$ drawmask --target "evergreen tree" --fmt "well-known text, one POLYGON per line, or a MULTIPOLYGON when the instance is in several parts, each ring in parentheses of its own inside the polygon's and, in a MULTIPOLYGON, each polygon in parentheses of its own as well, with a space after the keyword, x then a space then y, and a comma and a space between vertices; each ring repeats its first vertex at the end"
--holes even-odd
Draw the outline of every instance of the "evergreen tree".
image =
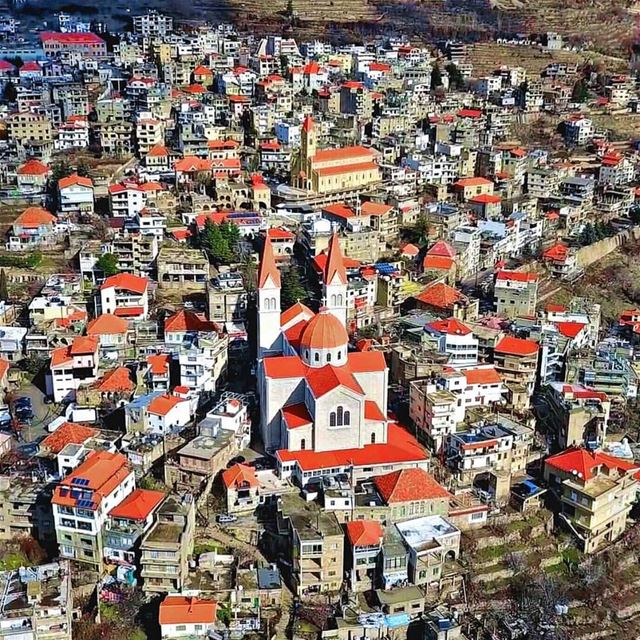
POLYGON ((9 298, 8 286, 6 274, 4 269, 0 269, 0 301, 7 302, 9 298))
POLYGON ((207 254, 210 261, 216 264, 228 264, 231 260, 232 256, 228 241, 224 236, 219 225, 214 224, 211 220, 206 220, 203 230, 200 233, 200 246, 207 254))
POLYGON ((105 277, 108 277, 116 274, 120 272, 118 265, 118 259, 116 255, 109 253, 105 253, 98 258, 95 265, 98 270, 102 271, 105 277))
POLYGON ((286 310, 294 304, 307 298, 306 291, 302 285, 299 271, 297 267, 293 266, 283 272, 281 280, 281 309, 286 310))
POLYGON ((238 225, 232 222, 223 222, 220 226, 220 230, 223 236, 228 243, 229 249, 234 258, 237 255, 238 247, 240 240, 240 233, 238 225))
POLYGON ((572 101, 582 103, 588 99, 589 95, 588 89, 585 80, 581 78, 574 85, 572 92, 572 101))
POLYGON ((456 64, 450 62, 445 68, 448 74, 450 86, 451 88, 459 90, 464 88, 465 84, 464 78, 460 70, 456 64))
POLYGON ((438 63, 436 63, 433 68, 431 74, 431 88, 432 90, 442 86, 442 76, 440 68, 438 63))
POLYGON ((4 85, 3 95, 3 99, 8 102, 12 103, 16 101, 17 97, 17 91, 16 87, 14 83, 9 81, 4 85))

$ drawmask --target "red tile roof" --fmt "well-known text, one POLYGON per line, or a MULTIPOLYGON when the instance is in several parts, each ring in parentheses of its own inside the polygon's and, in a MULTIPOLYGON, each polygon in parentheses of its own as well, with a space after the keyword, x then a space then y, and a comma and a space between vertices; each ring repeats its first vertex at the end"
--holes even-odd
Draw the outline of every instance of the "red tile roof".
POLYGON ((369 161, 367 162, 347 164, 315 169, 319 176, 338 175, 344 173, 348 173, 361 172, 373 170, 378 168, 378 166, 375 162, 369 161))
POLYGON ((539 344, 531 340, 519 338, 511 336, 504 336, 495 347, 495 352, 498 353, 521 356, 529 356, 534 355, 538 352, 539 344))
POLYGON ((50 225, 56 222, 57 218, 44 208, 38 207, 29 207, 16 218, 13 224, 24 227, 37 227, 43 225, 50 225))
POLYGON ((362 388, 348 367, 344 366, 340 367, 335 367, 330 364, 320 368, 309 368, 306 377, 308 385, 316 399, 321 397, 339 387, 344 387, 361 396, 365 395, 362 388))
POLYGON ((127 273, 121 273, 109 277, 105 279, 100 288, 102 290, 113 287, 142 295, 146 292, 148 285, 148 278, 137 276, 127 273))
POLYGON ((470 199, 470 202, 476 204, 497 204, 501 203, 501 197, 497 195, 489 194, 480 194, 470 199))
POLYGON ((40 161, 36 159, 30 159, 18 168, 17 173, 19 175, 44 175, 48 174, 50 170, 48 166, 40 161))
POLYGON ((487 186, 493 184, 492 181, 482 177, 471 177, 469 178, 463 178, 454 183, 453 187, 458 187, 462 188, 474 186, 487 186))
POLYGON ((77 336, 74 340, 70 347, 70 355, 79 355, 92 354, 96 352, 98 348, 98 339, 93 336, 77 336))
POLYGON ((350 543, 353 547, 360 546, 373 546, 381 544, 384 533, 383 527, 378 520, 352 520, 345 524, 346 533, 350 543))
MULTIPOLYGON (((573 475, 582 480, 586 481, 592 479, 597 476, 598 468, 602 466, 612 469, 617 469, 622 472, 634 471, 640 468, 638 464, 632 461, 622 459, 600 452, 592 452, 582 448, 570 448, 563 452, 550 457, 545 460, 545 464, 565 473, 573 475)), ((634 477, 639 478, 640 472, 635 472, 634 477)))
POLYGON ((324 309, 310 319, 300 337, 300 344, 302 348, 313 349, 335 349, 344 346, 346 351, 346 346, 349 342, 349 338, 346 329, 340 320, 332 313, 328 309, 324 309))
POLYGON ((195 597, 173 596, 167 595, 160 604, 159 615, 159 625, 196 624, 213 625, 216 620, 217 603, 213 600, 200 599, 195 597))
POLYGON ((93 188, 93 183, 91 179, 87 177, 78 176, 77 174, 73 174, 58 181, 58 188, 61 189, 77 185, 86 187, 93 188))
POLYGON ((563 262, 567 259, 569 251, 568 246, 558 243, 542 253, 543 260, 549 260, 557 262, 563 262))
POLYGON ((480 367, 476 368, 471 368, 460 371, 465 375, 468 385, 478 385, 496 384, 502 382, 502 378, 501 377, 494 367, 480 367))
POLYGON ((328 284, 335 284, 336 282, 340 284, 347 284, 347 279, 344 261, 344 257, 342 253, 337 233, 334 232, 330 240, 327 255, 327 260, 324 275, 324 282, 328 284))
POLYGON ((428 287, 414 298, 424 304, 445 310, 450 309, 457 303, 466 300, 465 296, 457 290, 444 283, 437 283, 428 287))
POLYGON ((451 494, 443 487, 429 474, 420 467, 400 470, 373 478, 378 491, 387 504, 423 500, 450 498, 451 494))
POLYGON ((530 272, 523 272, 506 270, 502 270, 497 273, 496 280, 502 280, 524 282, 535 282, 539 279, 537 274, 530 272))
POLYGON ((428 454, 406 430, 395 423, 391 423, 388 427, 387 443, 365 445, 363 448, 346 449, 322 452, 307 450, 298 451, 280 450, 276 453, 281 462, 296 462, 302 471, 311 471, 350 466, 358 467, 407 462, 422 462, 428 459, 428 454))
MULTIPOLYGON (((294 355, 292 356, 282 356, 268 357, 263 360, 263 365, 266 377, 278 379, 297 378, 302 378, 306 376, 310 368, 305 365, 299 356, 294 355)), ((353 352, 347 354, 347 363, 341 368, 346 368, 353 373, 358 373, 383 371, 387 368, 383 352, 377 351, 369 351, 367 352, 353 352)))
POLYGON ((107 514, 114 518, 143 521, 156 509, 166 496, 164 492, 148 490, 137 488, 107 514))
POLYGON ((431 246, 427 252, 427 255, 445 257, 453 259, 456 255, 456 250, 447 242, 442 240, 438 240, 435 244, 431 246))
POLYGON ((216 323, 204 319, 192 311, 181 309, 165 320, 164 327, 165 334, 172 332, 219 332, 220 328, 216 323))
POLYGON ((67 444, 81 444, 98 434, 98 430, 80 423, 65 422, 52 433, 43 439, 39 444, 40 450, 46 451, 53 454, 58 454, 67 444))
POLYGON ((128 322, 125 320, 114 315, 105 313, 92 320, 87 326, 87 335, 91 336, 125 334, 128 330, 128 322))
POLYGON ((70 474, 63 479, 60 485, 56 487, 53 498, 51 503, 66 506, 76 506, 77 499, 72 494, 71 489, 77 490, 79 486, 73 481, 82 478, 87 482, 81 486, 83 491, 89 490, 93 492, 92 498, 93 510, 98 508, 102 499, 111 494, 126 478, 131 472, 130 463, 122 453, 113 453, 106 451, 94 451, 70 474))
POLYGON ((276 265, 273 249, 269 236, 267 236, 265 240, 264 246, 260 262, 258 278, 258 287, 263 288, 269 279, 271 281, 272 286, 279 287, 281 286, 281 280, 280 273, 276 265))
POLYGON ((147 355, 147 362, 150 366, 150 370, 152 374, 159 375, 163 375, 169 373, 169 368, 171 357, 167 354, 156 354, 152 355, 147 355))
POLYGON ((284 406, 281 410, 282 416, 288 429, 293 429, 311 424, 312 423, 312 419, 304 403, 297 404, 284 406))
POLYGON ((159 416, 165 416, 170 413, 171 410, 179 404, 186 401, 184 399, 173 395, 166 394, 154 398, 149 404, 147 408, 147 412, 159 416))
POLYGON ((134 306, 130 307, 119 307, 114 310, 114 315, 120 317, 131 317, 140 316, 144 314, 144 308, 141 306, 134 306))
POLYGON ((136 386, 131 377, 130 371, 126 366, 118 367, 106 372, 92 384, 92 387, 104 393, 114 393, 133 392, 136 386))
POLYGON ((54 32, 46 31, 40 33, 40 38, 43 43, 50 42, 56 42, 61 44, 70 45, 79 44, 84 45, 105 44, 104 40, 94 33, 90 32, 54 32))
POLYGON ((574 322, 556 322, 555 324, 561 334, 566 337, 572 339, 578 336, 583 329, 586 325, 586 323, 574 322))
POLYGON ((222 472, 222 479, 223 483, 227 489, 232 487, 237 488, 248 487, 256 487, 259 483, 256 477, 254 468, 250 466, 242 464, 236 464, 222 472))
POLYGON ((427 254, 424 258, 423 263, 423 268, 425 271, 432 270, 441 270, 448 271, 455 265, 455 261, 451 258, 446 257, 442 256, 432 255, 427 254))
POLYGON ((455 318, 449 318, 447 319, 439 320, 432 322, 427 325, 434 330, 449 335, 468 335, 472 333, 471 329, 455 318))
POLYGON ((299 316, 301 316, 305 319, 309 319, 315 315, 314 312, 301 302, 297 302, 280 314, 280 320, 281 326, 283 326, 299 316))
POLYGON ((364 414, 365 420, 378 421, 386 421, 386 418, 376 401, 370 400, 365 400, 365 409, 364 414))

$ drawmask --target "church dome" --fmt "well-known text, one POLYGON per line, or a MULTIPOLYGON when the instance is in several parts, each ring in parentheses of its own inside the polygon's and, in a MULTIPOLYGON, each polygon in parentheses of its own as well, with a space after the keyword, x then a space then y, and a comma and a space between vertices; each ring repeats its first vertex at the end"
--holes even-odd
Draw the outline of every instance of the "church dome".
POLYGON ((323 350, 330 350, 347 347, 349 339, 346 329, 339 319, 327 309, 321 309, 319 313, 309 321, 301 337, 300 345, 302 349, 323 350))

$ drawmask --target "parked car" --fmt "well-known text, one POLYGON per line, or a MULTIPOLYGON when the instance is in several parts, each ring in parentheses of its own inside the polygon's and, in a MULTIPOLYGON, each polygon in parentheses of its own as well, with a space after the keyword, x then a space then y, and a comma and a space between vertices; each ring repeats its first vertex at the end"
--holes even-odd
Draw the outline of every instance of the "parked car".
POLYGON ((219 514, 217 517, 217 522, 221 524, 225 524, 230 523, 237 521, 238 517, 233 515, 227 514, 219 514))

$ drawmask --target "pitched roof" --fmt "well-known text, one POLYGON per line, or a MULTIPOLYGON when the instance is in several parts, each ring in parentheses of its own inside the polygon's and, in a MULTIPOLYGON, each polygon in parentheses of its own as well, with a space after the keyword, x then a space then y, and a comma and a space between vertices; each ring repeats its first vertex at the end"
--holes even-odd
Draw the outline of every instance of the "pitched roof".
POLYGON ((453 267, 455 263, 454 259, 442 256, 432 255, 427 254, 424 258, 423 263, 423 268, 425 271, 432 270, 441 270, 448 271, 453 267))
POLYGON ((564 262, 568 256, 569 250, 567 246, 560 243, 557 244, 544 251, 542 255, 543 259, 548 260, 559 262, 564 262))
POLYGON ((474 204, 499 204, 502 200, 500 196, 491 194, 480 194, 470 199, 470 202, 474 204))
POLYGON ((294 429, 299 427, 308 425, 312 423, 312 419, 304 403, 297 403, 299 404, 288 405, 282 408, 281 411, 282 416, 288 429, 294 429))
POLYGON ((137 276, 127 273, 119 273, 105 279, 100 288, 102 290, 113 287, 119 289, 127 290, 141 295, 146 292, 148 285, 148 278, 137 276))
POLYGON ((478 367, 476 368, 463 369, 461 371, 465 376, 468 385, 475 385, 479 384, 483 385, 490 384, 497 384, 503 381, 501 377, 494 367, 478 367))
POLYGON ((345 525, 347 536, 352 546, 372 546, 380 544, 384 535, 384 531, 382 526, 378 520, 353 520, 347 522, 345 525))
POLYGON ((77 185, 86 187, 93 188, 93 184, 92 180, 88 177, 83 177, 76 174, 71 175, 63 178, 58 181, 58 188, 61 189, 77 185))
POLYGON ((448 498, 452 495, 429 474, 421 468, 411 468, 400 470, 373 478, 378 491, 387 504, 421 500, 448 498))
POLYGON ((439 320, 429 323, 427 326, 436 331, 442 333, 449 335, 468 335, 472 333, 471 329, 455 318, 451 317, 451 318, 439 320))
POLYGON ((52 501, 55 504, 67 506, 76 506, 77 499, 71 490, 75 490, 80 486, 75 483, 80 479, 84 480, 82 491, 92 491, 91 509, 97 509, 102 499, 111 494, 132 471, 128 460, 123 454, 104 451, 94 451, 71 473, 62 480, 61 484, 56 487, 52 501))
POLYGON ((165 320, 164 327, 165 334, 168 332, 218 332, 220 328, 216 323, 204 319, 194 312, 185 309, 181 309, 165 320))
POLYGON ((128 321, 111 314, 104 313, 93 320, 87 325, 87 335, 91 336, 100 335, 106 335, 125 334, 128 330, 128 321))
POLYGON ((498 280, 514 281, 523 282, 537 282, 539 278, 537 274, 532 272, 523 272, 507 270, 500 270, 495 278, 498 280))
POLYGON ((50 170, 48 166, 40 161, 36 159, 30 159, 22 165, 17 169, 17 175, 46 175, 50 170))
POLYGON ((386 418, 376 401, 370 400, 365 400, 365 407, 364 414, 365 420, 376 421, 386 421, 386 418))
POLYGON ((417 295, 415 299, 424 304, 443 309, 451 309, 456 303, 466 300, 465 296, 459 291, 444 283, 440 282, 427 287, 424 291, 417 295))
POLYGON ((586 325, 586 323, 576 322, 556 322, 555 324, 561 334, 566 337, 572 339, 578 336, 583 329, 586 325))
POLYGON ((159 375, 163 375, 169 372, 169 366, 171 358, 168 354, 153 354, 147 356, 147 362, 150 366, 150 370, 152 374, 159 375))
POLYGON ((418 443, 416 439, 403 428, 396 423, 388 424, 387 443, 371 444, 358 448, 317 452, 310 450, 293 451, 285 450, 280 450, 275 454, 283 462, 297 462, 298 466, 304 471, 320 470, 348 466, 361 467, 382 464, 391 464, 403 462, 416 462, 428 460, 428 454, 418 443))
POLYGON ((15 220, 13 224, 25 227, 37 227, 41 225, 46 225, 53 224, 57 219, 55 216, 45 209, 41 207, 30 207, 24 210, 15 220))
POLYGON ((97 338, 93 336, 77 336, 70 346, 70 355, 81 355, 95 353, 98 348, 99 343, 97 338))
POLYGON ((311 309, 299 301, 280 314, 280 320, 281 326, 285 325, 300 315, 305 319, 309 319, 315 315, 311 309))
MULTIPOLYGON (((640 468, 635 462, 615 457, 598 451, 588 451, 583 448, 570 448, 562 452, 550 457, 545 460, 545 464, 569 474, 575 475, 579 478, 586 481, 592 479, 597 476, 600 467, 604 466, 610 469, 617 469, 624 472, 632 470, 636 470, 640 468)), ((638 472, 633 475, 638 479, 640 472, 638 472)))
POLYGON ((216 620, 217 603, 213 600, 206 600, 195 597, 175 596, 167 595, 161 603, 159 611, 159 625, 194 624, 213 624, 216 620))
POLYGON ((365 395, 364 391, 348 367, 335 367, 330 364, 320 368, 310 368, 306 377, 307 382, 315 398, 320 398, 335 389, 342 386, 361 396, 365 395))
POLYGON ((327 261, 324 274, 324 283, 333 285, 336 280, 340 284, 347 284, 347 279, 343 256, 337 233, 333 233, 329 244, 327 256, 327 261))
POLYGON ((455 249, 447 242, 443 240, 439 240, 427 250, 427 255, 434 256, 438 256, 445 257, 453 259, 456 255, 455 249))
POLYGON ((65 422, 52 433, 44 438, 39 445, 40 451, 45 450, 53 454, 57 454, 69 444, 81 444, 98 434, 98 430, 80 423, 65 422))
POLYGON ((538 351, 539 347, 538 343, 531 340, 519 338, 511 336, 505 336, 495 345, 495 352, 512 355, 525 356, 535 355, 538 351))
POLYGON ((185 401, 183 398, 168 394, 155 397, 150 403, 147 408, 147 412, 159 416, 165 416, 170 413, 171 410, 179 404, 185 401))
POLYGON ((259 484, 255 474, 255 469, 250 466, 242 464, 236 464, 222 472, 222 479, 226 488, 236 487, 236 488, 244 486, 255 487, 259 484))
POLYGON ((134 391, 136 386, 134 382, 131 378, 131 371, 126 367, 120 366, 106 372, 90 386, 104 393, 111 393, 130 392, 134 391))
POLYGON ((112 517, 133 520, 145 520, 164 499, 167 495, 160 491, 156 491, 137 488, 116 506, 109 511, 108 515, 112 517))
POLYGON ((473 186, 486 186, 492 184, 491 180, 481 177, 470 177, 468 178, 463 178, 454 183, 453 187, 461 187, 463 188, 473 186))
POLYGON ((270 237, 266 236, 263 250, 260 262, 258 278, 258 287, 261 288, 265 286, 266 283, 270 278, 273 285, 277 288, 281 287, 281 280, 280 273, 276 265, 276 264, 270 237))

